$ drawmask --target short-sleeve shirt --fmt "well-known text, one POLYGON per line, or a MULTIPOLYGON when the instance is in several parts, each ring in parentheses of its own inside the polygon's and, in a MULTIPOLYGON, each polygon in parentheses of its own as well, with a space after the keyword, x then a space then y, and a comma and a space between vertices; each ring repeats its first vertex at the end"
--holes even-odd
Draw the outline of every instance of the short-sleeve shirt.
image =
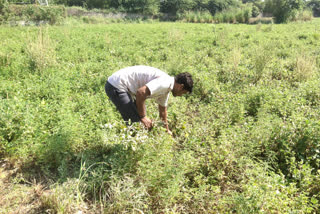
POLYGON ((150 91, 150 96, 146 97, 155 99, 158 104, 165 107, 167 106, 169 96, 169 92, 172 91, 174 84, 174 77, 172 77, 167 74, 159 69, 148 66, 138 65, 140 66, 135 66, 124 68, 118 71, 113 74, 108 78, 108 82, 113 86, 121 91, 127 92, 131 94, 134 98, 138 89, 146 85, 150 91))

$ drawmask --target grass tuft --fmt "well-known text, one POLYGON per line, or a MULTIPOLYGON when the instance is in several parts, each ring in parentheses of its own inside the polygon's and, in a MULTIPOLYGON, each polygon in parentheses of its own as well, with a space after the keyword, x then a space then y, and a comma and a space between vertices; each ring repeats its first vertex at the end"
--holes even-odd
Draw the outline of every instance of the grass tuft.
POLYGON ((29 65, 32 71, 33 70, 37 70, 41 72, 45 70, 45 69, 55 65, 56 63, 56 59, 55 46, 54 42, 50 39, 48 31, 48 28, 44 28, 40 27, 39 30, 38 35, 36 39, 29 38, 29 42, 27 46, 27 52, 30 62, 29 60, 29 65))

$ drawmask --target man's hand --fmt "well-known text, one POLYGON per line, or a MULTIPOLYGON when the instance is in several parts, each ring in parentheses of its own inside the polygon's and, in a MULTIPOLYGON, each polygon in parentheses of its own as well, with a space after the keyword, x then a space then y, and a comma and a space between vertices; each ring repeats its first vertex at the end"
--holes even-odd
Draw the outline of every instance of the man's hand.
POLYGON ((144 117, 140 119, 142 120, 140 121, 144 124, 145 128, 149 129, 148 130, 152 129, 153 125, 151 120, 149 118, 145 117, 144 117))
POLYGON ((159 105, 159 115, 162 120, 164 124, 164 128, 166 128, 168 134, 172 136, 172 132, 170 130, 168 126, 167 115, 167 107, 166 107, 159 105))

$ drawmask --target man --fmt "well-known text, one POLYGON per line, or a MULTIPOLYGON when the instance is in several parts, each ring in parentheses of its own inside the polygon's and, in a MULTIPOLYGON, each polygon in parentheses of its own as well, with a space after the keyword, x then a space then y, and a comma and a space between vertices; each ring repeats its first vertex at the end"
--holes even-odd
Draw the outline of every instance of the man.
POLYGON ((193 84, 192 76, 188 73, 181 73, 174 77, 172 77, 160 70, 152 67, 139 65, 125 68, 116 72, 109 77, 105 87, 106 94, 115 105, 117 109, 121 114, 123 119, 128 123, 129 119, 132 122, 142 122, 147 129, 151 129, 153 125, 151 120, 146 115, 145 99, 150 98, 155 99, 159 106, 159 111, 160 117, 164 123, 169 134, 172 134, 168 127, 167 116, 167 106, 170 90, 174 96, 181 96, 184 94, 192 92, 193 84))

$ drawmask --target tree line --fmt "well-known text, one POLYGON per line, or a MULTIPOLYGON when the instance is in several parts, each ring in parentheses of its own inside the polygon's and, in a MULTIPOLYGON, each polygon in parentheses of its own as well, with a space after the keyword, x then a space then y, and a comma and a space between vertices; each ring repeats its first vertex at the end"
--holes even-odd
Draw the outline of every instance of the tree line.
MULTIPOLYGON (((274 17, 277 23, 287 22, 293 16, 299 12, 305 10, 311 10, 314 16, 320 16, 320 0, 244 0, 48 0, 52 4, 58 4, 68 6, 80 6, 89 9, 103 9, 120 12, 137 13, 148 15, 159 15, 160 13, 164 13, 176 16, 187 11, 205 11, 210 12, 212 16, 220 12, 221 12, 238 8, 250 7, 252 12, 253 17, 257 16, 260 14, 267 14, 274 17)), ((36 0, 6 0, 11 3, 24 2, 31 2, 36 0)))

